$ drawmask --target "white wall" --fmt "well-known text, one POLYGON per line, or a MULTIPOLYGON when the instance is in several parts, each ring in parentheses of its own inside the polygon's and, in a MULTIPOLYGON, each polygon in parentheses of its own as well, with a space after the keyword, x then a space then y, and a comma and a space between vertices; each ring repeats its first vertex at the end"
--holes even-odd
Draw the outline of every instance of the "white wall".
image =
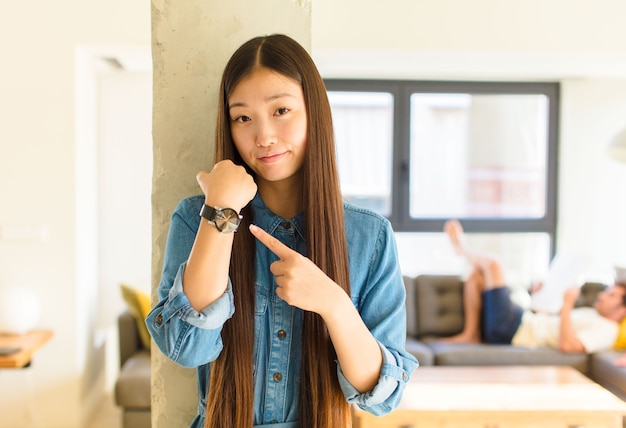
POLYGON ((512 0, 472 0, 468 1, 448 0, 400 0, 384 3, 373 0, 347 0, 340 2, 329 0, 316 0, 313 5, 313 51, 328 50, 382 50, 400 52, 418 50, 426 52, 469 52, 473 51, 551 53, 608 52, 625 52, 626 42, 624 36, 623 13, 626 6, 621 0, 578 1, 556 0, 531 0, 523 2, 512 0))
POLYGON ((40 1, 11 4, 0 26, 2 45, 2 78, 0 84, 0 226, 3 231, 23 231, 26 239, 0 239, 0 286, 16 283, 28 285, 37 291, 43 307, 40 327, 54 330, 54 338, 36 355, 32 368, 21 372, 0 371, 0 427, 26 426, 70 428, 80 426, 91 410, 96 392, 92 383, 99 363, 95 354, 95 332, 91 328, 98 322, 88 314, 97 312, 97 285, 78 281, 77 210, 77 190, 81 185, 75 174, 77 118, 76 111, 76 68, 78 48, 90 46, 138 46, 150 50, 150 2, 111 1, 107 2, 62 0, 56 2, 40 1), (27 416, 27 403, 34 403, 31 421, 27 416), (32 380, 33 389, 24 388, 32 380))
MULTIPOLYGON (((120 292, 120 283, 129 285, 149 295, 151 291, 152 221, 151 193, 152 161, 152 74, 150 69, 134 70, 114 68, 98 72, 96 101, 97 109, 98 182, 95 191, 98 195, 97 254, 98 274, 97 283, 97 316, 94 321, 95 341, 107 338, 107 345, 100 353, 101 367, 94 366, 95 371, 105 375, 102 380, 107 392, 112 392, 114 382, 119 372, 119 354, 117 324, 117 316, 126 306, 120 292)), ((87 377, 96 377, 96 373, 86 372, 87 377)))
POLYGON ((99 325, 104 327, 116 325, 118 313, 113 309, 125 307, 119 290, 121 281, 150 295, 151 289, 151 204, 152 150, 151 128, 152 124, 152 76, 150 71, 134 71, 115 69, 101 74, 98 83, 99 184, 98 188, 99 200, 98 206, 99 224, 98 254, 99 264, 99 325))
POLYGON ((565 248, 572 248, 580 251, 587 249, 596 259, 594 268, 597 273, 613 265, 626 266, 626 192, 626 164, 607 158, 606 151, 608 143, 618 132, 626 127, 626 78, 618 79, 591 79, 567 80, 563 82, 562 101, 563 107, 560 164, 560 195, 559 202, 558 245, 565 248))

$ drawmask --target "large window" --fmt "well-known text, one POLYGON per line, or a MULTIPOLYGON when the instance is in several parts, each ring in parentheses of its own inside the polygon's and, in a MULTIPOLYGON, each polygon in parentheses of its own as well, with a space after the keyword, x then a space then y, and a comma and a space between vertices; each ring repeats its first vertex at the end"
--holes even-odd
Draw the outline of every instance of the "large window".
POLYGON ((338 159, 343 193, 346 200, 374 210, 390 219, 397 232, 441 232, 444 222, 450 218, 460 218, 467 232, 494 234, 525 234, 524 239, 543 243, 547 253, 552 254, 556 225, 557 142, 559 87, 557 83, 396 81, 367 80, 327 80, 338 149, 338 159))

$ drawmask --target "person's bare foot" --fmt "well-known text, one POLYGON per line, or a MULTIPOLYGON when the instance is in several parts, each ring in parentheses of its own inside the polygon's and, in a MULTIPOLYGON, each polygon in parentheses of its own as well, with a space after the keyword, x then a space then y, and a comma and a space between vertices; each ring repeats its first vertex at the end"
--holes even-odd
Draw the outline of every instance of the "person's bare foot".
POLYGON ((444 225, 444 231, 448 236, 455 251, 457 255, 464 255, 464 249, 463 236, 464 232, 462 226, 458 220, 453 219, 447 221, 444 225))
POLYGON ((478 334, 474 334, 462 332, 456 335, 437 339, 441 342, 450 343, 480 343, 480 337, 478 334))

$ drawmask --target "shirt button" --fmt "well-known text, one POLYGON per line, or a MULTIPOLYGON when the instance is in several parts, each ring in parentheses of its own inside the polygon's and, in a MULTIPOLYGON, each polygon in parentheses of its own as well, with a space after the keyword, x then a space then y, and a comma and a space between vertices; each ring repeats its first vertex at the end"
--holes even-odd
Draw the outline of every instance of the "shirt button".
POLYGON ((155 319, 155 320, 157 324, 161 324, 163 321, 163 317, 160 313, 155 319))
POLYGON ((278 338, 282 340, 283 338, 284 340, 287 335, 286 331, 281 329, 277 333, 278 338))
POLYGON ((285 221, 282 223, 282 227, 287 230, 291 229, 291 223, 289 221, 285 221))
POLYGON ((281 381, 282 379, 282 374, 278 372, 273 375, 273 380, 277 383, 281 381))
POLYGON ((405 373, 403 373, 402 376, 403 381, 407 381, 408 379, 408 375, 405 373))

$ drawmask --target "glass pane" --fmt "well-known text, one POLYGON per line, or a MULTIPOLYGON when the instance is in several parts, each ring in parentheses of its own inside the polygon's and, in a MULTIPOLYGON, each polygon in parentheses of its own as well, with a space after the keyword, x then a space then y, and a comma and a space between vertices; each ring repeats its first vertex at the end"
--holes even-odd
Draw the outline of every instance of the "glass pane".
POLYGON ((414 93, 411 97, 410 159, 410 215, 414 218, 426 218, 473 217, 540 218, 545 215, 548 120, 548 98, 541 94, 520 95, 508 94, 426 94, 414 93))
POLYGON ((337 92, 331 91, 328 93, 332 111, 337 149, 338 165, 343 195, 345 200, 359 206, 370 209, 384 216, 391 214, 391 172, 393 147, 393 96, 388 93, 356 92, 337 92))
MULTIPOLYGON (((505 271, 506 285, 514 289, 527 290, 532 283, 543 279, 548 268, 550 257, 550 236, 546 233, 465 233, 466 244, 471 248, 497 256, 505 271)), ((396 237, 401 268, 403 274, 411 277, 423 274, 457 274, 465 277, 469 272, 471 267, 465 259, 457 255, 450 244, 449 238, 443 233, 396 232, 396 237)))

